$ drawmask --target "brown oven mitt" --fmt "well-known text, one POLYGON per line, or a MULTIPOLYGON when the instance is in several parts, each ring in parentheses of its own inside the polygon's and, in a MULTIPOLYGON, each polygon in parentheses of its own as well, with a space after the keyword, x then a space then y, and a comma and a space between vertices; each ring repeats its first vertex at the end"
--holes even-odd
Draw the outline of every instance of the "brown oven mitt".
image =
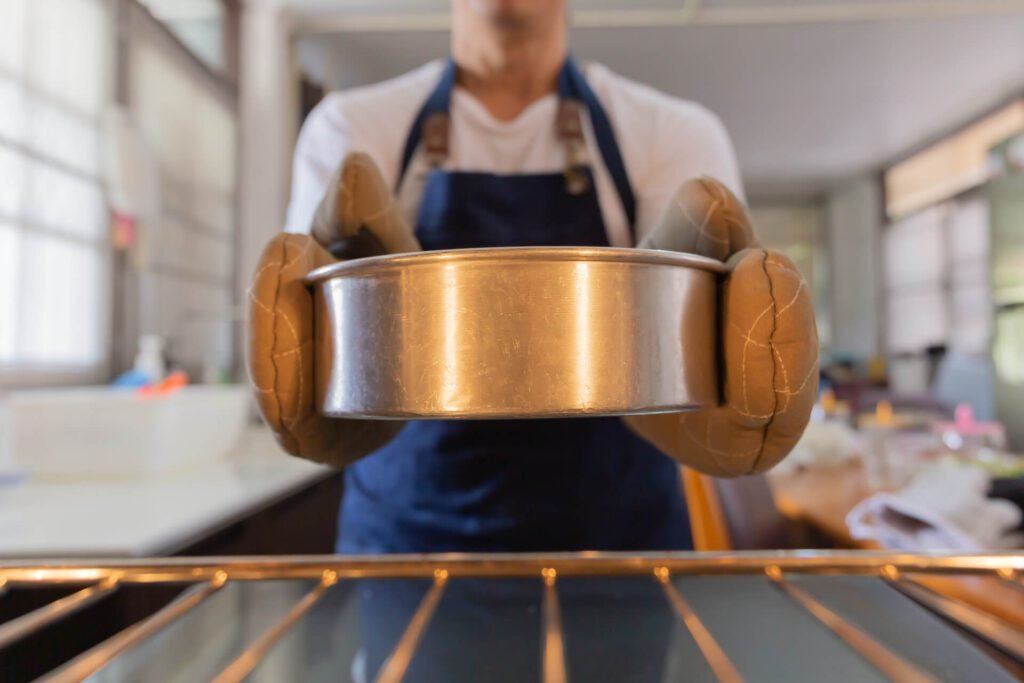
POLYGON ((728 270, 720 291, 719 330, 722 404, 695 412, 624 417, 633 430, 680 463, 714 476, 737 476, 769 470, 790 452, 806 428, 817 392, 819 348, 812 301, 807 284, 788 257, 777 251, 759 247, 744 205, 724 185, 707 177, 688 182, 679 190, 657 226, 639 246, 700 254, 725 262, 728 270))
POLYGON ((302 280, 314 268, 337 262, 325 247, 342 250, 348 256, 364 256, 421 250, 373 161, 363 153, 350 153, 331 181, 326 195, 315 215, 311 235, 279 234, 270 241, 262 253, 249 294, 249 332, 247 364, 261 414, 283 448, 293 455, 340 468, 384 445, 400 431, 404 423, 393 421, 338 419, 319 416, 314 404, 313 296, 302 280))

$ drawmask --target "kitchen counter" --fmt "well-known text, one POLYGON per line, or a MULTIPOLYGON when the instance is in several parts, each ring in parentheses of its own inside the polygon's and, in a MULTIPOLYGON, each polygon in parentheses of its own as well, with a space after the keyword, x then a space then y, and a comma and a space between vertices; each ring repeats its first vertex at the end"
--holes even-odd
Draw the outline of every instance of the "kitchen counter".
MULTIPOLYGON (((840 465, 807 467, 799 471, 769 476, 778 509, 783 515, 792 520, 806 523, 830 537, 838 547, 871 550, 880 549, 874 542, 853 539, 846 525, 846 514, 858 503, 872 493, 861 463, 856 461, 840 465)), ((942 576, 934 575, 920 578, 920 582, 935 591, 992 615, 1024 632, 1024 592, 1017 585, 992 577, 942 576)))
POLYGON ((0 558, 61 557, 157 556, 178 553, 199 541, 330 477, 332 470, 307 461, 284 456, 266 429, 257 426, 247 431, 232 455, 224 460, 147 479, 35 480, 0 487, 0 558))

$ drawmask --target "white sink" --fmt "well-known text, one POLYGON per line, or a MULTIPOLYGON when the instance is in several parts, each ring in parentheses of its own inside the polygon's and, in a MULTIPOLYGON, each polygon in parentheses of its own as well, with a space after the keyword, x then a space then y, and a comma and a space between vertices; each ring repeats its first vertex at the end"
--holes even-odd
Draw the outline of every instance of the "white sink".
POLYGON ((0 401, 0 441, 14 464, 35 477, 136 477, 162 473, 220 459, 226 456, 239 439, 248 417, 250 390, 242 385, 192 385, 167 395, 141 397, 133 392, 102 387, 68 388, 11 392, 0 401))

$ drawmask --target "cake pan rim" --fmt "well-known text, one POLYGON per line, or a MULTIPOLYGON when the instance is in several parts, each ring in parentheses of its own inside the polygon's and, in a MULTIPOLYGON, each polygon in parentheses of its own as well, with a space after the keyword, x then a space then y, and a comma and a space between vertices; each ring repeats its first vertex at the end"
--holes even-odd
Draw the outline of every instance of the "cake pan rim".
POLYGON ((699 255, 672 251, 617 247, 493 247, 416 252, 360 258, 322 266, 310 272, 303 280, 310 286, 338 277, 364 276, 403 267, 447 263, 458 264, 490 261, 500 265, 521 261, 536 263, 582 262, 608 262, 632 266, 651 265, 692 268, 720 275, 726 272, 726 266, 719 261, 699 255))

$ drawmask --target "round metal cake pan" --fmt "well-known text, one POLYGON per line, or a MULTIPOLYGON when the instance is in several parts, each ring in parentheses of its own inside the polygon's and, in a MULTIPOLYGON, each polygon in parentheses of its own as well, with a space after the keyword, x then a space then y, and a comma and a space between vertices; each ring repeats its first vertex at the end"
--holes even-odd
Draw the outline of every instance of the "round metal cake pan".
POLYGON ((652 250, 580 247, 527 247, 439 251, 358 259, 320 268, 306 278, 315 298, 315 388, 319 411, 327 416, 379 418, 517 418, 616 415, 693 410, 717 401, 716 314, 717 281, 724 268, 719 262, 697 256, 652 250))

